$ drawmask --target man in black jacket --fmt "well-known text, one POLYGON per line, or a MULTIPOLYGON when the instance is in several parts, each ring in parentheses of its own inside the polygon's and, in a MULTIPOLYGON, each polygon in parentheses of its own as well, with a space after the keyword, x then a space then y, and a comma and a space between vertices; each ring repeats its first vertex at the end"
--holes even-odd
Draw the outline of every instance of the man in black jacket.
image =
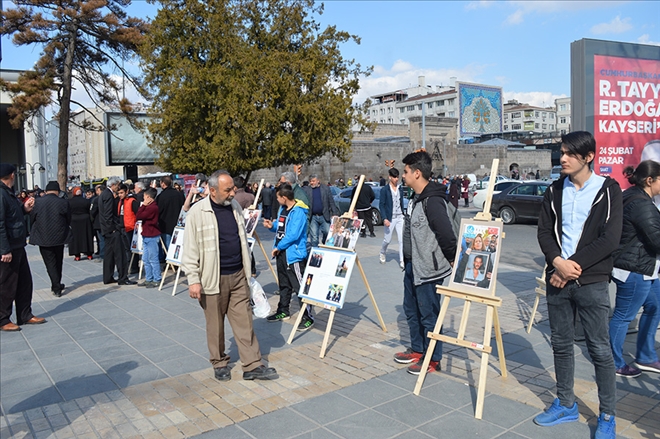
POLYGON ((51 282, 51 291, 54 296, 60 297, 65 286, 62 282, 62 274, 64 250, 64 245, 70 240, 71 211, 69 202, 59 197, 60 188, 57 181, 50 181, 47 185, 45 191, 46 195, 37 200, 31 213, 32 226, 30 240, 30 244, 38 246, 51 282))
POLYGON ((622 200, 621 189, 615 180, 597 175, 591 171, 591 164, 595 156, 596 142, 589 132, 574 132, 562 136, 561 155, 562 177, 551 185, 545 194, 538 223, 538 241, 547 263, 546 275, 548 312, 557 384, 557 398, 547 410, 535 417, 534 422, 542 427, 578 420, 579 416, 574 389, 574 350, 575 316, 577 311, 584 329, 588 350, 594 366, 600 404, 596 438, 615 438, 615 395, 616 387, 615 368, 609 342, 608 323, 610 308, 608 284, 613 265, 612 254, 618 247, 622 228, 622 200))
MULTIPOLYGON (((160 184, 163 191, 156 198, 159 211, 158 224, 162 239, 166 249, 168 248, 182 208, 185 201, 185 197, 182 192, 177 190, 172 187, 172 179, 169 175, 161 178, 160 184)), ((159 246, 160 250, 160 258, 161 262, 165 260, 166 253, 163 251, 162 246, 159 246)))
MULTIPOLYGON (((363 183, 355 206, 355 210, 358 214, 358 218, 363 220, 360 236, 362 237, 366 237, 366 229, 368 228, 370 233, 369 237, 376 237, 374 232, 371 211, 372 207, 371 204, 375 199, 375 195, 373 190, 369 184, 363 183)), ((359 180, 354 182, 355 187, 353 189, 351 196, 352 200, 354 198, 359 180)))
POLYGON ((99 211, 101 231, 105 241, 105 245, 103 263, 103 284, 111 284, 116 282, 120 285, 132 285, 137 283, 128 279, 126 255, 124 251, 120 231, 121 226, 118 211, 118 204, 115 198, 115 193, 122 180, 118 177, 110 177, 107 181, 108 187, 103 191, 99 197, 99 211), (118 279, 114 278, 115 265, 118 273, 118 279))
POLYGON ((328 185, 322 185, 317 175, 313 174, 309 176, 309 186, 302 188, 310 201, 311 221, 309 228, 308 239, 312 247, 316 247, 320 242, 323 243, 328 234, 332 215, 339 215, 339 210, 335 203, 328 185))
POLYGON ((34 198, 29 199, 23 204, 15 195, 13 188, 15 177, 15 167, 9 164, 0 163, 0 331, 19 331, 22 324, 38 324, 46 322, 45 318, 37 317, 32 314, 31 304, 33 289, 32 277, 25 249, 26 241, 26 229, 23 215, 30 212, 34 205, 34 198), (17 325, 10 321, 14 301, 16 306, 17 325))

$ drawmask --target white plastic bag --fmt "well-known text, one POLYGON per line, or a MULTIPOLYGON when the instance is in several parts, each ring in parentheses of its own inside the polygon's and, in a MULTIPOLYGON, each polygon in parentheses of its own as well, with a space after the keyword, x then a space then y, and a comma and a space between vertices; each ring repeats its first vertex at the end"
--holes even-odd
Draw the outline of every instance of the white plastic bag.
POLYGON ((271 312, 271 308, 264 291, 261 285, 257 282, 255 278, 251 277, 250 280, 250 294, 251 298, 250 301, 253 308, 253 315, 258 318, 265 318, 269 316, 271 312))

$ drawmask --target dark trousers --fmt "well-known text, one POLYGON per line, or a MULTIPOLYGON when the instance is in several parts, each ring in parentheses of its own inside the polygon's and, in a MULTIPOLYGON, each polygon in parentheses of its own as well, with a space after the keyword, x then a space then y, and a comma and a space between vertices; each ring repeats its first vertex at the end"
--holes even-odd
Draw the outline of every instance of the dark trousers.
POLYGON ((562 406, 570 407, 575 403, 574 384, 575 355, 574 350, 575 321, 577 313, 583 326, 586 343, 595 371, 595 377, 600 405, 598 412, 615 415, 616 394, 616 382, 615 367, 610 343, 608 327, 610 304, 607 281, 580 286, 573 280, 561 289, 556 288, 548 283, 546 295, 557 386, 557 395, 562 406))
MULTIPOLYGON (((287 263, 285 251, 281 251, 276 258, 276 263, 278 276, 279 292, 279 301, 277 309, 277 313, 283 312, 287 314, 291 314, 289 308, 292 295, 298 293, 300 289, 300 284, 305 269, 306 261, 296 262, 292 264, 287 263)), ((311 308, 309 305, 305 311, 308 318, 311 318, 311 308)), ((299 304, 302 305, 302 299, 298 297, 299 304)))
POLYGON ((103 261, 103 283, 112 283, 114 278, 115 265, 118 273, 118 281, 120 282, 128 280, 126 254, 124 250, 120 231, 104 236, 105 240, 104 256, 103 261))
POLYGON ((132 253, 130 247, 133 235, 133 231, 128 232, 122 228, 121 232, 122 239, 122 245, 125 253, 127 272, 127 274, 136 274, 139 270, 139 255, 135 254, 137 255, 132 260, 132 264, 129 266, 131 262, 132 253))
POLYGON ((10 323, 10 319, 14 302, 16 307, 17 324, 20 325, 30 320, 33 316, 31 308, 31 303, 33 291, 33 285, 31 273, 25 249, 21 248, 12 250, 12 261, 8 263, 0 262, 0 327, 10 323))
POLYGON ((51 291, 56 292, 62 291, 60 287, 61 283, 63 263, 64 245, 54 246, 50 247, 40 246, 39 249, 49 277, 51 281, 51 291))
POLYGON ((104 257, 105 239, 101 233, 100 229, 95 229, 94 231, 96 236, 97 242, 97 253, 101 259, 104 257))
POLYGON ((365 234, 366 232, 366 228, 368 228, 370 234, 374 234, 374 228, 372 220, 372 216, 371 209, 362 211, 361 210, 357 211, 358 217, 359 219, 363 219, 364 220, 361 228, 361 233, 365 234))
MULTIPOLYGON (((410 332, 411 346, 412 350, 419 353, 426 353, 429 346, 430 340, 427 336, 428 333, 433 331, 439 315, 441 303, 441 295, 436 293, 436 285, 442 285, 444 279, 419 285, 414 285, 414 277, 412 264, 412 260, 405 260, 403 309, 407 320, 410 332)), ((441 361, 443 350, 443 343, 438 341, 432 354, 431 361, 441 361)))

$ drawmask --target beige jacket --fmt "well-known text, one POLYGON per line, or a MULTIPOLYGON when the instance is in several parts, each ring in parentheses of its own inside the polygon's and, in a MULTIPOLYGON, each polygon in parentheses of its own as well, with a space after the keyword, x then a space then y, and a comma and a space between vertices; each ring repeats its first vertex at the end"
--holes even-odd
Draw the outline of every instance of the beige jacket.
MULTIPOLYGON (((193 205, 188 214, 186 219, 184 239, 184 251, 182 261, 182 267, 187 277, 189 286, 200 282, 202 286, 202 294, 213 295, 219 294, 220 276, 220 258, 218 224, 216 217, 210 202, 210 196, 193 205)), ((232 205, 234 216, 237 222, 242 251, 243 267, 248 283, 251 275, 251 261, 242 208, 234 199, 232 205)))

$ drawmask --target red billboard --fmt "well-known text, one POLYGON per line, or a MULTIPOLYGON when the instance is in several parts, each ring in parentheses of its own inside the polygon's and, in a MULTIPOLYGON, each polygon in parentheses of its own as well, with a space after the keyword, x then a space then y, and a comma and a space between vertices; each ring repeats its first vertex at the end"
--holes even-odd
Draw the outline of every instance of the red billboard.
POLYGON ((631 165, 635 168, 641 160, 652 159, 660 162, 660 60, 640 59, 600 55, 594 55, 594 134, 597 145, 594 169, 599 175, 609 175, 617 180, 624 189, 630 186, 621 173, 625 167, 631 165))

